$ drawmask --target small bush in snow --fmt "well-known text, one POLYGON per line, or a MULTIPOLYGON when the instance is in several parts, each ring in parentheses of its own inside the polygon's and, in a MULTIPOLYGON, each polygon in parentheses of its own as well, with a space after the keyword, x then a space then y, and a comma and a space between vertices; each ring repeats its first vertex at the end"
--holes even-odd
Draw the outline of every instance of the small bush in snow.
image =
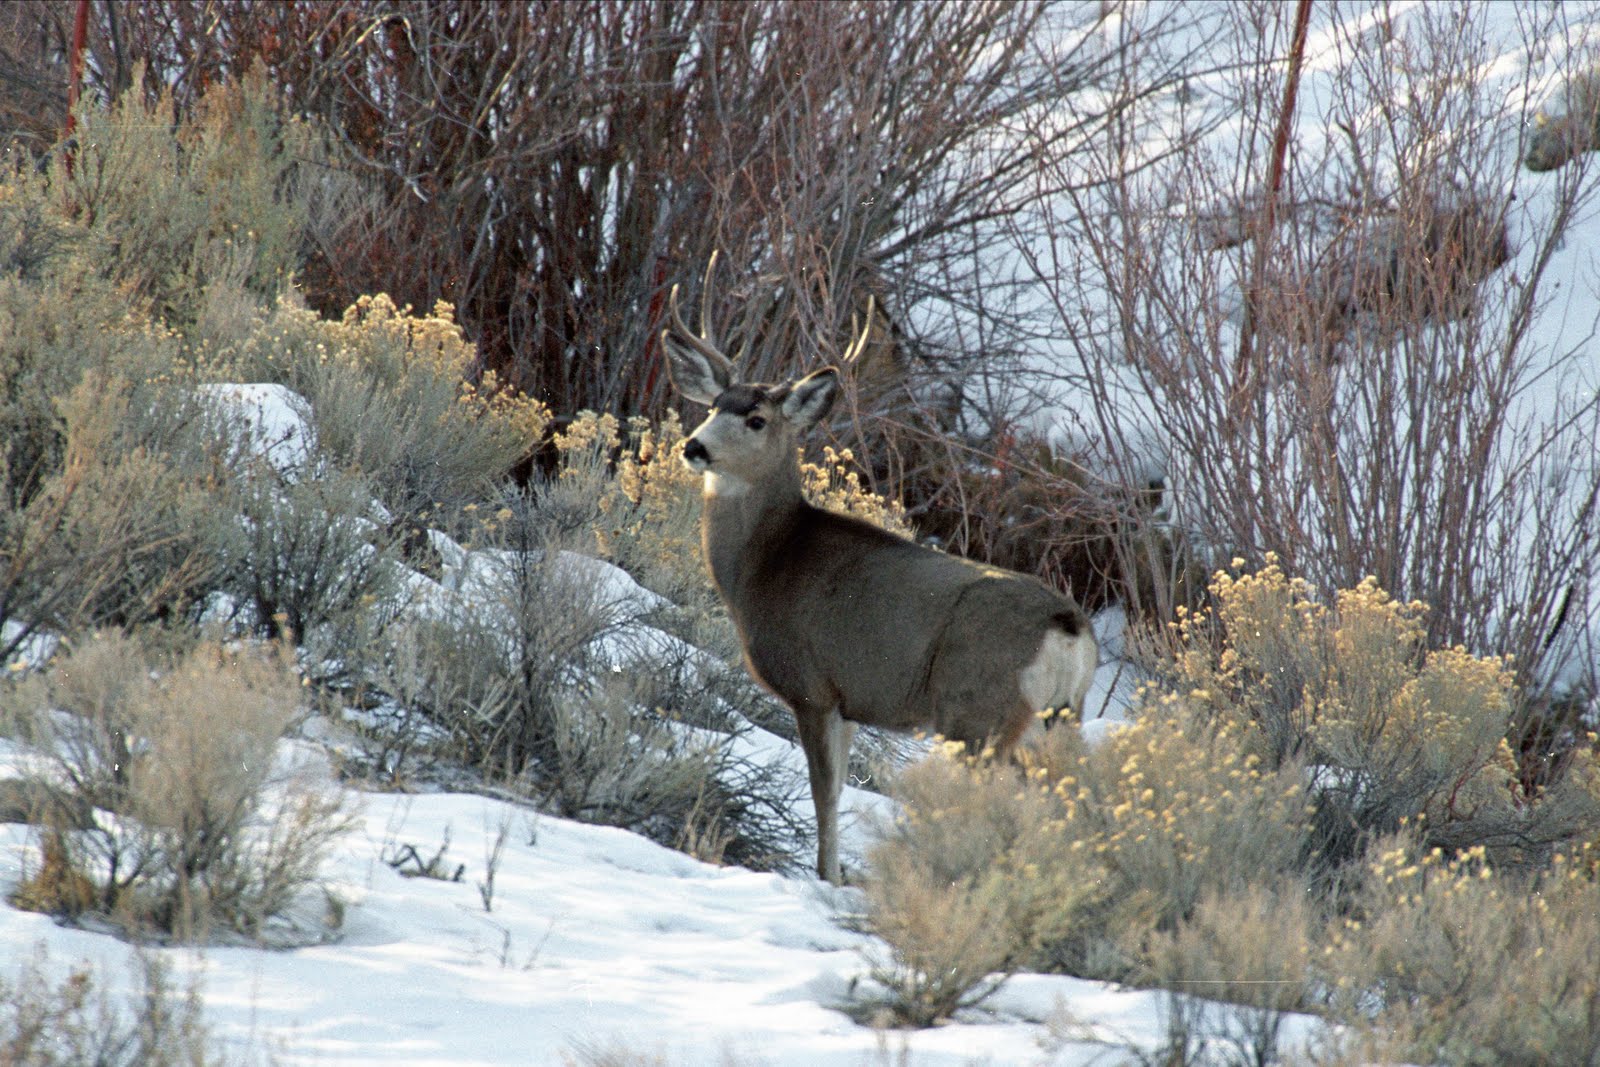
POLYGON ((1094 911, 1107 873, 1083 834, 1065 820, 1055 797, 1036 780, 1020 781, 1012 769, 975 764, 962 754, 942 752, 898 775, 892 791, 905 807, 871 853, 866 882, 868 926, 887 943, 887 950, 871 958, 872 976, 886 991, 882 1005, 898 1023, 925 1027, 985 998, 1013 971, 1038 964, 1049 946, 1069 936, 1094 911))
POLYGON ((1272 885, 1253 885, 1240 890, 1212 890, 1200 899, 1190 916, 1173 928, 1153 932, 1144 945, 1145 979, 1171 992, 1164 1009, 1171 1049, 1165 1062, 1189 1062, 1200 1044, 1225 1045, 1239 1053, 1227 1061, 1261 1066, 1279 1062, 1279 1035, 1286 1013, 1312 1009, 1317 991, 1315 965, 1321 963, 1317 949, 1324 927, 1319 909, 1301 880, 1288 875, 1272 885))
POLYGON ((1600 146, 1600 66, 1572 73, 1558 95, 1534 117, 1523 160, 1530 171, 1540 172, 1556 169, 1585 152, 1600 146))
POLYGON ((503 390, 492 376, 472 378, 474 351, 444 303, 425 314, 414 314, 382 295, 360 298, 338 321, 328 320, 286 298, 255 324, 250 334, 222 361, 228 372, 276 381, 305 396, 313 411, 319 449, 338 467, 362 474, 401 530, 409 534, 425 514, 441 510, 447 515, 490 494, 512 466, 527 457, 544 432, 550 414, 538 401, 503 390))
POLYGON ((267 637, 289 636, 311 651, 317 674, 342 673, 344 657, 363 645, 364 630, 380 627, 387 606, 397 592, 397 545, 386 529, 369 518, 374 506, 365 479, 335 471, 317 479, 286 480, 263 468, 242 479, 237 495, 239 518, 229 568, 220 586, 247 607, 257 630, 267 637))
POLYGON ((301 891, 314 882, 322 850, 346 825, 342 798, 326 790, 305 767, 289 764, 278 748, 297 712, 300 688, 292 671, 274 656, 204 644, 179 657, 153 656, 125 637, 89 636, 40 674, 3 693, 5 724, 33 746, 35 772, 93 809, 89 826, 47 825, 41 866, 12 894, 14 904, 102 916, 136 934, 150 932, 193 940, 229 930, 261 937, 301 891), (63 894, 63 883, 81 888, 63 894))
POLYGON ((34 960, 9 973, 0 973, 0 1064, 15 1067, 183 1067, 226 1064, 233 1061, 218 1054, 203 1020, 200 1001, 195 991, 181 997, 175 989, 166 964, 158 957, 141 953, 137 961, 138 993, 126 1003, 114 1002, 88 967, 73 968, 59 982, 50 976, 42 950, 34 960))
POLYGON ((1050 947, 1052 964, 1074 972, 1123 977, 1142 953, 1142 940, 1149 930, 1169 928, 1191 914, 1206 895, 1274 883, 1303 862, 1308 808, 1298 767, 1269 768, 1244 749, 1239 731, 1190 721, 1173 707, 1156 703, 1141 709, 1139 720, 1090 748, 1064 729, 1053 732, 1041 754, 1042 783, 1058 798, 1062 816, 1086 841, 1109 874, 1104 886, 1108 903, 1094 924, 1082 924, 1050 947))

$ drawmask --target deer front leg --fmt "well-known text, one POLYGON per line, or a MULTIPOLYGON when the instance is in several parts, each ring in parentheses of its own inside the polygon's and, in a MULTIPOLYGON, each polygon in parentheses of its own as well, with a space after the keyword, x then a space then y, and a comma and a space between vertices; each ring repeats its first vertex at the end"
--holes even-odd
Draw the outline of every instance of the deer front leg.
POLYGON ((807 760, 811 790, 816 815, 818 846, 817 872, 819 877, 835 885, 843 884, 838 854, 838 819, 839 801, 855 725, 843 719, 837 708, 795 710, 800 737, 807 760))

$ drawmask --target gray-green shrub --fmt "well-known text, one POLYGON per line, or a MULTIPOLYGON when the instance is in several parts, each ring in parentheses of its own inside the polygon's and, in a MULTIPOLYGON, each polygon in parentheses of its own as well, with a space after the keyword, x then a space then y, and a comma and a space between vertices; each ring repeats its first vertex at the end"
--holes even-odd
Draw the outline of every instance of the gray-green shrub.
POLYGON ((1574 848, 1540 874, 1498 871, 1487 863, 1483 847, 1452 855, 1419 845, 1416 833, 1390 838, 1374 850, 1348 918, 1334 927, 1327 956, 1319 962, 1333 1015, 1348 1026, 1343 1044, 1369 1061, 1436 1062, 1467 1065, 1534 1064, 1592 1064, 1600 1061, 1600 980, 1594 965, 1595 946, 1600 943, 1600 892, 1592 843, 1574 848))
MULTIPOLYGON (((236 492, 239 520, 226 574, 219 586, 249 607, 249 620, 265 637, 291 636, 317 654, 334 658, 377 618, 381 618, 398 591, 398 545, 387 528, 373 520, 373 502, 365 479, 338 471, 294 480, 284 479, 262 464, 239 480, 236 492)), ((320 672, 339 669, 335 663, 315 668, 320 672)))
MULTIPOLYGON (((719 670, 693 650, 652 629, 639 628, 651 609, 651 601, 606 587, 595 575, 601 564, 562 549, 562 539, 545 520, 537 490, 513 492, 479 532, 485 543, 454 576, 466 595, 449 592, 404 614, 395 624, 394 654, 368 671, 367 683, 384 702, 389 723, 427 739, 421 746, 398 737, 369 739, 368 745, 434 756, 445 750, 492 783, 505 783, 565 816, 626 827, 713 858, 768 867, 784 864, 793 832, 792 786, 775 770, 733 756, 727 734, 738 729, 738 718, 705 692, 704 673, 719 670)), ((586 543, 594 531, 583 528, 576 535, 586 543)))
POLYGON ((1013 769, 974 764, 962 753, 940 753, 896 776, 892 789, 904 812, 885 828, 871 853, 865 881, 868 926, 886 942, 885 950, 870 954, 871 976, 883 989, 882 1005, 894 1022, 926 1027, 988 997, 1012 971, 1041 965, 1056 944, 1068 938, 1103 904, 1108 874, 1084 829, 1063 818, 1057 799, 1035 779, 1021 780, 1013 769))
POLYGON ((94 814, 91 827, 45 826, 38 867, 14 891, 11 902, 24 908, 101 916, 129 930, 195 940, 230 931, 265 938, 299 893, 312 885, 325 847, 347 827, 344 798, 310 765, 286 761, 278 747, 299 712, 301 685, 281 657, 254 649, 203 643, 177 656, 152 653, 125 636, 85 635, 41 673, 0 692, 0 725, 33 747, 33 771, 87 804, 94 814))
MULTIPOLYGON (((939 757, 900 776, 894 789, 906 812, 884 835, 867 874, 869 925, 888 940, 895 968, 879 967, 877 976, 899 994, 901 1019, 925 1023, 983 993, 995 976, 1021 965, 1158 984, 1235 1001, 1238 1008, 1204 1018, 1186 1010, 1172 1017, 1185 1028, 1200 1024, 1258 1060, 1270 1055, 1284 1011, 1319 1006, 1318 990, 1339 988, 1338 1004, 1372 1005, 1396 996, 1442 1034, 1488 1041, 1473 1023, 1452 1029, 1443 1021, 1472 1007, 1456 980, 1473 982, 1476 996, 1559 1002, 1561 1017, 1514 1025, 1500 1012, 1496 1049, 1582 1047, 1595 1001, 1584 983, 1561 985, 1534 963, 1517 978, 1546 983, 1530 993, 1485 961, 1556 953, 1540 899, 1554 891, 1595 898, 1594 866, 1557 884, 1561 857, 1592 843, 1600 829, 1600 773, 1594 753, 1582 749, 1539 791, 1526 788, 1506 744, 1516 698, 1505 664, 1456 649, 1426 650, 1418 605, 1396 603, 1369 581, 1326 604, 1271 565, 1254 576, 1216 576, 1213 608, 1174 627, 1168 662, 1135 702, 1134 721, 1087 746, 1076 729, 1052 729, 1017 769, 973 766, 939 757), (1418 911, 1427 893, 1363 890, 1374 843, 1402 828, 1445 870, 1458 853, 1496 880, 1470 930, 1440 907, 1418 911), (1355 909, 1367 936, 1393 939, 1389 947, 1347 935, 1360 951, 1396 963, 1384 973, 1342 972, 1308 948, 1327 935, 1329 917, 1355 909), (1441 984, 1402 994, 1418 964, 1401 946, 1423 953, 1441 984), (1069 919, 1033 907, 1038 884, 1053 885, 1069 919)), ((1600 933, 1580 926, 1563 932, 1591 949, 1600 933)), ((1426 862, 1405 872, 1431 886, 1426 862)), ((1394 1015, 1409 1033, 1424 1024, 1394 1015)), ((1454 893, 1478 884, 1460 876, 1454 893)))
POLYGON ((208 290, 215 286, 243 288, 268 301, 284 288, 298 265, 307 218, 306 191, 295 179, 296 168, 316 158, 319 142, 305 123, 280 111, 258 71, 238 81, 222 81, 209 88, 190 114, 176 121, 171 91, 122 93, 107 107, 86 98, 77 111, 76 149, 72 167, 54 166, 49 183, 72 206, 91 245, 88 262, 103 276, 125 288, 136 303, 173 328, 192 326, 208 290))
POLYGON ((549 413, 540 402, 504 391, 491 375, 472 381, 474 352, 445 304, 418 315, 381 295, 362 298, 337 321, 323 319, 287 296, 251 323, 247 334, 208 368, 208 374, 285 384, 309 401, 321 454, 338 468, 361 474, 401 528, 411 531, 425 518, 444 522, 466 505, 491 499, 509 470, 529 455, 548 425, 549 413))
POLYGON ((91 627, 132 627, 193 621, 206 594, 220 574, 230 522, 218 456, 205 444, 196 407, 178 390, 142 388, 122 378, 88 370, 53 406, 56 420, 45 434, 56 457, 40 459, 41 477, 14 482, 0 507, 0 622, 14 622, 0 655, 8 655, 40 627, 62 632, 91 627))
POLYGON ((1424 840, 1451 853, 1485 844, 1496 863, 1542 863, 1563 843, 1600 830, 1600 799, 1583 786, 1583 775, 1562 773, 1562 766, 1583 760, 1581 751, 1542 771, 1543 783, 1528 782, 1507 739, 1514 735, 1519 697, 1506 661, 1474 656, 1462 648, 1428 649, 1425 644, 1425 604, 1396 602, 1370 580, 1338 593, 1330 605, 1271 563, 1254 575, 1217 574, 1211 586, 1215 610, 1186 618, 1174 630, 1176 652, 1162 684, 1191 717, 1234 731, 1242 748, 1271 768, 1304 765, 1308 770, 1308 795, 1315 806, 1313 850, 1328 870, 1359 857, 1369 841, 1423 819, 1424 840))

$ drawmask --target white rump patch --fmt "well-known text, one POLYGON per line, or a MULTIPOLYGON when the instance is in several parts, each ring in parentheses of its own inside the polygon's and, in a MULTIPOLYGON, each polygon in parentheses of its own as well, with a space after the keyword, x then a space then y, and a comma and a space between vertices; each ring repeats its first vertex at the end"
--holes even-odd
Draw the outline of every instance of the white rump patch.
POLYGON ((1098 663, 1098 649, 1092 636, 1082 634, 1074 636, 1052 628, 1046 633, 1036 656, 1019 674, 1019 687, 1023 698, 1036 713, 1049 709, 1061 710, 1069 707, 1080 719, 1085 711, 1080 705, 1084 701, 1098 663))

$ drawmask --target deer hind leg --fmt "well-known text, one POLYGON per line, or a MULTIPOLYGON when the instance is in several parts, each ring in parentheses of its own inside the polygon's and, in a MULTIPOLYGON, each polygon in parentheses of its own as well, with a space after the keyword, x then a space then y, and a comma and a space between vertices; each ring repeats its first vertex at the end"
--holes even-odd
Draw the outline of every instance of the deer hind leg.
POLYGON ((994 758, 998 761, 1004 761, 1012 758, 1018 743, 1029 729, 1037 720, 1038 713, 1029 703, 1024 702, 1006 719, 1002 722, 999 731, 987 742, 993 748, 994 758))
POLYGON ((839 802, 855 726, 842 718, 836 707, 823 710, 795 710, 800 738, 807 759, 811 790, 816 816, 818 844, 817 874, 834 885, 843 884, 838 854, 838 820, 839 802))

